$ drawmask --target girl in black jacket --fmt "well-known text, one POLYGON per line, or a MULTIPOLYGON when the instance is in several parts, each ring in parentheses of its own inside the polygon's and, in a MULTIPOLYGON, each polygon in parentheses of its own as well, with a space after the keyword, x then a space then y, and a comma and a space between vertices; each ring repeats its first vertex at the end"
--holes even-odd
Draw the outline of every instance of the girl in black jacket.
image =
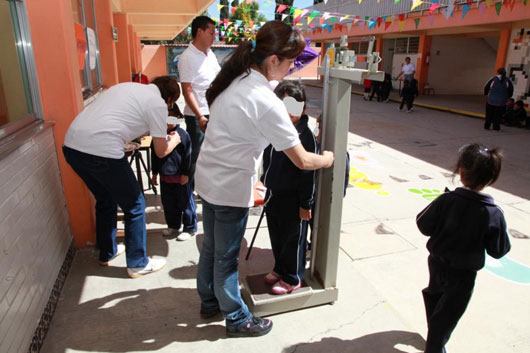
POLYGON ((460 187, 451 192, 447 190, 422 211, 418 215, 416 220, 419 230, 425 235, 430 237, 426 245, 430 253, 428 260, 430 278, 428 287, 423 290, 423 294, 428 325, 428 332, 425 353, 445 353, 445 345, 464 312, 472 295, 477 271, 483 267, 485 262, 485 252, 495 258, 502 258, 510 249, 510 243, 506 230, 506 223, 502 211, 494 202, 492 197, 480 191, 494 183, 500 175, 502 156, 498 149, 491 150, 479 144, 472 144, 462 148, 454 173, 459 175, 464 187, 460 187))
MULTIPOLYGON (((312 218, 311 209, 314 201, 315 181, 315 171, 304 170, 298 169, 282 151, 276 151, 270 144, 264 151, 263 159, 264 173, 261 180, 267 188, 268 197, 265 208, 269 232, 275 263, 273 270, 265 276, 265 282, 271 285, 273 294, 287 294, 301 287, 306 265, 307 238, 308 221, 312 218)), ((307 151, 316 153, 316 142, 313 134, 307 125, 308 121, 308 116, 304 114, 306 97, 303 87, 296 83, 285 80, 276 87, 275 92, 279 98, 284 100, 291 119, 297 130, 302 144, 307 151)))

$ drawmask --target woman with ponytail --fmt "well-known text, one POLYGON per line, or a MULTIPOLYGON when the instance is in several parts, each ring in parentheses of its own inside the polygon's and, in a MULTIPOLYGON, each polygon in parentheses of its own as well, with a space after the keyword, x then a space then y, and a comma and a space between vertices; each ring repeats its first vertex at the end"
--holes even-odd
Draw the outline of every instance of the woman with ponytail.
POLYGON ((297 131, 291 122, 284 103, 274 94, 269 81, 281 81, 289 70, 294 60, 303 50, 306 43, 300 32, 279 21, 269 21, 259 30, 254 41, 243 41, 226 62, 206 93, 206 97, 210 108, 210 118, 197 164, 195 189, 202 199, 204 234, 198 269, 197 286, 201 302, 201 317, 210 318, 221 312, 225 318, 227 335, 233 337, 261 336, 266 334, 272 329, 272 322, 252 315, 241 298, 238 279, 238 264, 241 241, 244 235, 250 206, 254 205, 253 188, 257 180, 257 172, 263 151, 271 143, 277 151, 283 151, 299 169, 313 170, 331 166, 334 158, 332 152, 324 151, 322 155, 306 152, 301 144, 297 131))

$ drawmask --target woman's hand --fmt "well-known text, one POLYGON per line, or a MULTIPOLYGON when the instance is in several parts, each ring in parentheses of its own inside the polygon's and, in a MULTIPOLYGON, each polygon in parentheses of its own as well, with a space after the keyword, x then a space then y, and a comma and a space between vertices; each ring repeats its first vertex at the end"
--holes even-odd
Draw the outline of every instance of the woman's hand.
POLYGON ((328 168, 331 167, 334 161, 334 153, 330 151, 323 151, 323 152, 322 156, 327 158, 327 162, 324 168, 328 168))
POLYGON ((201 115, 198 119, 198 124, 200 129, 204 134, 206 129, 207 128, 208 120, 207 118, 201 115))
POLYGON ((180 181, 179 183, 180 185, 184 185, 188 183, 189 179, 189 176, 185 175, 181 175, 180 177, 180 181))

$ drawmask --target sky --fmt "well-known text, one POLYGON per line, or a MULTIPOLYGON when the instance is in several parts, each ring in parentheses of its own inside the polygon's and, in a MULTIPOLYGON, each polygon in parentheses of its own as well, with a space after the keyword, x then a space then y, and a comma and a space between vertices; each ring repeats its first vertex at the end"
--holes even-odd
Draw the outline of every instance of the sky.
MULTIPOLYGON (((274 19, 274 11, 275 7, 274 4, 267 7, 265 1, 269 1, 276 2, 273 0, 257 0, 256 2, 260 4, 260 10, 265 16, 269 20, 274 19)), ((216 0, 207 10, 210 17, 219 18, 219 11, 217 7, 219 4, 219 0, 216 0)), ((294 0, 293 6, 300 9, 308 7, 313 5, 314 0, 294 0)))

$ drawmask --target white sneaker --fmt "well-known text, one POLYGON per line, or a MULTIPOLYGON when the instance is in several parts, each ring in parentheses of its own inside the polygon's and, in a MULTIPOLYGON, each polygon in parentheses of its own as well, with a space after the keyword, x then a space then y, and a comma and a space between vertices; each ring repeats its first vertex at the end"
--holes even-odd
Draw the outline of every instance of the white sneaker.
POLYGON ((174 233, 178 232, 178 229, 169 228, 162 230, 162 234, 165 236, 169 236, 173 234, 174 233))
POLYGON ((129 277, 132 278, 137 278, 141 276, 156 272, 160 270, 165 267, 167 263, 165 259, 154 259, 150 258, 148 263, 145 267, 133 268, 127 268, 127 272, 129 277))
POLYGON ((99 265, 102 266, 109 266, 110 263, 117 257, 125 252, 125 245, 123 244, 117 244, 117 249, 116 253, 113 258, 112 258, 105 262, 103 261, 99 261, 99 265))
POLYGON ((193 233, 187 232, 183 232, 179 234, 176 239, 178 241, 184 241, 189 240, 192 236, 196 235, 193 233))

